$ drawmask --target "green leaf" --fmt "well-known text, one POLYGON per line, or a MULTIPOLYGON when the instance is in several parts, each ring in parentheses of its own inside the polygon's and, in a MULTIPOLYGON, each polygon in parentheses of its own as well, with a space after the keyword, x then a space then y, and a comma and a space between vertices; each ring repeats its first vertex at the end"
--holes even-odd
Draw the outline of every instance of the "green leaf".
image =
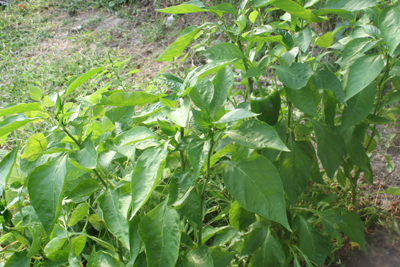
POLYGON ((19 115, 15 115, 8 117, 0 122, 0 136, 8 135, 11 131, 15 130, 30 122, 31 122, 41 119, 39 118, 30 118, 23 116, 25 115, 17 114, 19 115))
POLYGON ((211 251, 209 247, 203 244, 200 247, 193 251, 190 251, 186 256, 184 262, 184 267, 214 267, 213 259, 211 255, 211 251))
POLYGON ((369 38, 355 38, 351 40, 345 45, 341 58, 336 62, 340 64, 342 68, 344 67, 351 66, 354 62, 359 56, 360 54, 367 45, 367 44, 371 43, 371 39, 369 38))
POLYGON ((119 203, 118 194, 107 189, 103 194, 99 196, 97 200, 102 211, 104 221, 108 229, 115 237, 119 239, 126 248, 129 249, 129 230, 128 223, 124 216, 119 212, 119 203))
POLYGON ((48 257, 54 253, 55 253, 60 250, 68 239, 65 237, 56 237, 52 239, 47 243, 44 249, 44 252, 47 257, 48 257))
POLYGON ((225 13, 236 14, 236 10, 234 6, 232 4, 228 3, 222 3, 215 6, 209 7, 205 7, 204 9, 209 12, 211 12, 217 15, 218 16, 222 16, 224 12, 225 13))
POLYGON ((323 263, 331 250, 331 243, 328 237, 323 236, 314 228, 309 224, 305 218, 298 214, 296 218, 299 222, 299 246, 303 253, 318 266, 322 266, 323 263))
POLYGON ((35 111, 43 111, 43 107, 41 103, 27 103, 23 104, 15 104, 17 105, 8 106, 2 109, 0 109, 0 117, 5 116, 11 115, 24 112, 35 111))
POLYGON ((381 55, 379 54, 377 55, 366 55, 361 57, 356 60, 350 68, 346 89, 346 101, 361 91, 373 82, 375 78, 379 75, 382 70, 384 66, 384 62, 381 55))
POLYGON ((179 210, 179 212, 182 216, 186 216, 189 220, 195 223, 199 226, 201 226, 202 218, 200 213, 198 212, 204 207, 201 207, 201 200, 195 188, 193 187, 187 191, 185 195, 181 196, 183 197, 177 201, 173 204, 174 207, 179 210))
POLYGON ((77 88, 95 75, 100 72, 105 68, 103 67, 97 67, 99 68, 95 68, 76 78, 69 86, 66 92, 65 97, 65 98, 77 88))
POLYGON ((300 148, 297 143, 290 140, 289 142, 291 146, 288 147, 292 150, 289 152, 282 152, 279 159, 280 163, 279 174, 282 180, 283 185, 286 193, 289 197, 291 204, 294 204, 297 199, 307 188, 311 175, 312 167, 312 163, 310 159, 306 153, 302 150, 300 148))
POLYGON ((141 141, 151 138, 159 138, 159 136, 152 131, 147 128, 148 127, 142 126, 136 126, 129 130, 124 132, 113 139, 112 140, 113 142, 119 146, 124 146, 132 144, 141 141))
POLYGON ((296 2, 291 0, 275 0, 270 2, 270 4, 283 10, 288 13, 297 17, 308 21, 309 22, 322 22, 323 20, 312 13, 312 11, 301 6, 296 2))
POLYGON ((312 79, 313 84, 317 90, 328 90, 332 91, 333 94, 337 100, 346 105, 345 98, 345 94, 341 83, 337 76, 331 72, 325 70, 321 70, 321 71, 314 72, 312 79))
POLYGON ((215 246, 211 248, 211 255, 213 259, 213 266, 216 267, 225 267, 230 264, 231 260, 234 258, 235 252, 228 252, 224 250, 220 247, 219 246, 215 246))
POLYGON ((346 150, 348 153, 352 162, 360 168, 365 171, 369 171, 371 168, 369 161, 369 158, 366 153, 364 147, 360 142, 355 136, 352 136, 352 137, 349 142, 346 143, 346 150))
POLYGON ((87 237, 83 235, 79 235, 81 236, 78 236, 71 238, 71 244, 73 248, 75 255, 77 256, 81 254, 86 245, 87 237))
POLYGON ((231 205, 229 212, 229 221, 232 226, 237 230, 241 231, 246 230, 246 228, 256 221, 255 213, 249 211, 244 208, 236 201, 231 205))
POLYGON ((35 86, 31 86, 33 85, 29 86, 29 90, 30 98, 36 101, 40 101, 41 100, 43 95, 42 91, 39 87, 35 86))
POLYGON ((377 5, 376 1, 372 0, 331 0, 327 2, 327 4, 321 9, 317 10, 314 14, 318 16, 328 14, 344 14, 363 10, 373 6, 377 5))
POLYGON ((32 206, 33 206, 39 218, 47 233, 47 234, 51 233, 52 229, 58 218, 61 208, 61 203, 63 198, 63 194, 66 174, 67 174, 67 156, 64 156, 37 167, 30 172, 28 176, 28 190, 32 206))
POLYGON ((203 111, 210 116, 211 104, 214 94, 214 87, 212 82, 207 78, 203 78, 193 87, 190 93, 190 97, 194 104, 203 111))
POLYGON ((162 109, 162 113, 166 116, 174 123, 181 127, 186 127, 188 121, 190 109, 190 98, 186 97, 181 104, 181 107, 179 108, 165 107, 162 109))
POLYGON ((237 129, 233 130, 229 130, 225 132, 232 140, 239 144, 250 148, 259 149, 264 148, 268 148, 285 151, 290 151, 284 144, 279 137, 275 129, 271 126, 263 122, 256 120, 249 120, 243 122, 237 129))
POLYGON ((367 250, 365 244, 364 226, 358 214, 354 212, 347 212, 343 214, 342 215, 343 221, 337 223, 340 229, 350 240, 359 244, 362 249, 366 252, 367 252, 367 250))
POLYGON ((6 189, 7 183, 10 176, 17 157, 19 148, 17 145, 17 147, 13 149, 13 150, 3 157, 3 158, 0 163, 0 185, 4 191, 6 189))
POLYGON ((185 82, 185 86, 187 86, 191 87, 195 85, 198 79, 201 79, 209 75, 219 71, 229 64, 233 63, 236 59, 229 59, 227 60, 216 60, 195 69, 188 74, 186 79, 185 82))
POLYGON ((307 65, 303 63, 295 62, 291 66, 285 65, 287 66, 273 66, 271 67, 277 70, 279 80, 287 87, 297 90, 304 87, 307 83, 312 73, 312 72, 308 65, 307 65))
POLYGON ((223 105, 227 99, 228 95, 227 94, 230 88, 233 86, 234 78, 232 69, 228 66, 227 66, 218 71, 218 72, 214 79, 213 78, 212 82, 214 86, 214 96, 211 103, 210 108, 211 117, 215 117, 216 114, 220 109, 223 105))
POLYGON ((333 208, 331 208, 317 213, 319 217, 320 218, 325 230, 330 237, 335 237, 335 238, 339 237, 339 233, 336 229, 337 225, 338 222, 342 221, 342 217, 337 209, 333 208))
POLYGON ((285 228, 290 229, 287 219, 285 209, 285 204, 283 194, 283 186, 278 173, 274 166, 264 157, 259 155, 255 155, 237 162, 235 161, 230 161, 224 162, 223 177, 225 184, 229 192, 239 203, 243 207, 249 211, 255 212, 269 219, 277 222, 283 225, 285 228))
POLYGON ((85 202, 84 202, 80 204, 76 207, 76 208, 72 213, 67 225, 70 227, 73 226, 89 214, 89 210, 90 206, 85 202))
POLYGON ((320 116, 319 115, 316 108, 314 100, 314 96, 317 92, 312 87, 309 83, 306 86, 298 90, 294 90, 287 87, 285 87, 285 91, 288 98, 292 103, 293 101, 294 106, 303 112, 311 115, 314 117, 318 118, 320 116))
POLYGON ((168 153, 166 148, 160 147, 156 147, 145 150, 138 159, 132 174, 131 188, 132 196, 132 209, 131 214, 132 218, 137 212, 146 202, 157 185, 159 180, 161 177, 165 167, 166 159, 168 153))
POLYGON ((141 249, 142 244, 139 235, 138 230, 139 228, 140 218, 139 216, 135 216, 129 223, 129 232, 130 250, 131 262, 135 262, 136 259, 141 249))
POLYGON ((385 189, 384 193, 386 194, 399 195, 400 195, 400 187, 391 187, 386 189, 385 189))
POLYGON ((310 45, 312 38, 312 32, 309 26, 300 31, 294 33, 293 35, 293 39, 295 43, 295 45, 299 47, 300 50, 304 53, 306 53, 310 45))
POLYGON ((9 258, 8 259, 4 265, 4 267, 29 267, 30 262, 30 258, 27 257, 27 251, 19 251, 21 252, 16 252, 9 258))
POLYGON ((146 255, 148 266, 174 267, 178 257, 179 247, 181 234, 180 227, 180 220, 177 211, 166 206, 166 202, 163 202, 145 216, 143 218, 139 224, 139 235, 143 242, 145 247, 146 255))
POLYGON ((101 188, 96 180, 92 179, 86 179, 88 180, 83 180, 76 185, 68 196, 69 199, 77 198, 81 197, 80 198, 86 197, 91 195, 95 192, 99 190, 101 188))
POLYGON ((162 9, 157 9, 158 12, 166 13, 171 14, 183 14, 200 12, 204 12, 205 11, 204 7, 205 8, 204 4, 200 1, 198 0, 193 0, 189 1, 180 5, 173 6, 162 9))
POLYGON ((37 224, 33 226, 29 226, 28 224, 28 228, 30 231, 32 239, 32 243, 30 244, 30 248, 28 252, 27 257, 29 258, 36 255, 42 248, 41 246, 42 244, 42 233, 43 231, 40 225, 37 224))
POLYGON ((282 246, 279 241, 275 239, 275 238, 272 234, 270 229, 268 228, 267 234, 261 247, 253 257, 252 257, 248 266, 251 267, 265 266, 266 267, 283 267, 285 260, 285 254, 283 250, 282 246))
POLYGON ((388 6, 383 9, 379 16, 379 24, 378 28, 381 30, 383 38, 385 41, 389 49, 389 52, 392 56, 393 54, 400 43, 400 26, 399 22, 400 18, 400 5, 394 5, 392 6, 388 6))
POLYGON ((248 256, 254 254, 261 246, 263 244, 269 230, 269 229, 264 222, 257 222, 252 225, 250 230, 248 234, 245 236, 243 245, 240 252, 240 256, 248 256))
POLYGON ((157 61, 170 61, 174 59, 174 57, 179 57, 182 53, 185 48, 190 44, 192 40, 196 35, 205 25, 203 25, 199 27, 197 26, 190 26, 185 29, 176 40, 175 42, 174 42, 166 48, 162 54, 155 60, 157 61))
POLYGON ((370 113, 373 107, 374 102, 376 93, 376 89, 373 83, 359 93, 354 96, 347 101, 347 107, 344 108, 342 118, 342 122, 340 127, 341 131, 345 130, 356 124, 360 122, 367 117, 370 113))
POLYGON ((95 169, 97 165, 97 153, 94 145, 92 140, 91 139, 91 135, 89 135, 81 145, 81 149, 75 153, 71 153, 70 156, 73 159, 80 165, 86 168, 91 169, 95 169))
POLYGON ((142 106, 149 103, 154 103, 158 101, 159 97, 156 95, 151 94, 143 92, 136 91, 134 92, 122 92, 114 93, 107 97, 103 97, 99 103, 100 105, 111 106, 133 106, 135 105, 142 106))
POLYGON ((208 140, 204 140, 197 137, 190 141, 190 142, 188 146, 188 160, 193 169, 194 175, 197 178, 204 163, 208 155, 210 147, 210 141, 208 140))
POLYGON ((328 177, 332 179, 336 171, 342 163, 345 152, 345 143, 343 138, 340 134, 336 127, 329 125, 324 124, 313 120, 311 120, 316 134, 316 141, 318 149, 317 153, 320 160, 327 173, 328 177))
POLYGON ((29 158, 35 154, 42 152, 43 150, 47 148, 48 143, 45 137, 42 133, 38 133, 33 135, 28 139, 26 147, 24 152, 21 156, 21 160, 27 158, 31 161, 35 160, 38 157, 32 157, 32 159, 29 159, 29 158))
POLYGON ((317 38, 315 42, 315 45, 325 48, 327 48, 331 46, 333 42, 335 34, 332 32, 328 32, 323 35, 317 38))
POLYGON ((231 61, 240 59, 245 58, 245 56, 238 46, 232 43, 220 43, 215 45, 203 52, 203 55, 207 57, 209 59, 214 61, 227 60, 231 61))
POLYGON ((214 124, 225 123, 234 122, 240 120, 257 116, 258 114, 252 112, 245 109, 238 108, 227 113, 218 120, 219 121, 213 122, 214 124))

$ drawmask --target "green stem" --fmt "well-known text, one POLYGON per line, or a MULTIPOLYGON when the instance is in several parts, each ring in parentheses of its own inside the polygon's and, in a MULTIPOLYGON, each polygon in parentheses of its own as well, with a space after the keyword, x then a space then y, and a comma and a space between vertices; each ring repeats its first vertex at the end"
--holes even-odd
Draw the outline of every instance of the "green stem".
MULTIPOLYGON (((207 163, 207 167, 206 180, 203 186, 200 197, 201 198, 200 207, 200 217, 202 221, 203 221, 203 212, 204 206, 205 196, 207 185, 211 177, 210 172, 210 167, 211 157, 213 153, 214 142, 214 138, 215 137, 211 136, 211 142, 210 149, 208 154, 207 163)), ((198 246, 201 246, 202 244, 202 234, 203 222, 202 222, 200 226, 199 225, 198 236, 198 246)))
POLYGON ((119 240, 117 240, 117 249, 119 257, 120 262, 124 262, 123 256, 122 245, 121 241, 119 240))
POLYGON ((361 171, 359 168, 356 172, 355 176, 349 179, 351 184, 352 200, 352 204, 354 208, 354 212, 355 210, 357 213, 358 208, 357 195, 356 189, 357 191, 357 182, 359 178, 361 171))

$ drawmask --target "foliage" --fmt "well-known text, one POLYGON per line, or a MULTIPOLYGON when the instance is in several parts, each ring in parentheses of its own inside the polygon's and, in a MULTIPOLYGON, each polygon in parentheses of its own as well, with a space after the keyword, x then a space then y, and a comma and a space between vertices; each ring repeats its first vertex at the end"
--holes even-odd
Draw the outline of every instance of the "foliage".
POLYGON ((64 90, 45 97, 39 88, 30 89, 31 103, 10 104, 1 109, 0 135, 3 139, 13 131, 30 124, 46 123, 48 128, 31 136, 24 145, 15 143, 15 148, 3 157, 0 166, 2 242, 8 247, 3 254, 7 266, 165 266, 295 266, 322 266, 330 255, 334 241, 340 245, 344 234, 366 251, 363 223, 357 212, 357 186, 362 176, 372 185, 373 177, 369 156, 376 143, 377 125, 392 123, 398 110, 399 91, 398 39, 400 7, 370 0, 328 1, 322 6, 316 1, 308 1, 304 4, 289 0, 279 1, 263 0, 241 1, 237 7, 226 2, 209 8, 197 0, 159 10, 171 14, 212 12, 222 23, 208 22, 200 26, 189 26, 159 57, 160 62, 178 60, 192 41, 208 28, 218 28, 229 41, 211 45, 202 53, 208 60, 204 66, 185 70, 182 78, 169 73, 162 73, 163 83, 141 91, 129 92, 122 86, 115 91, 106 86, 87 96, 76 99, 73 95, 82 84, 112 72, 113 68, 98 67, 70 80, 64 90), (278 124, 270 125, 255 118, 259 115, 250 111, 249 98, 254 89, 262 90, 266 85, 261 78, 264 73, 270 73, 268 85, 279 91, 282 103, 278 124), (332 13, 342 17, 343 25, 327 32, 317 32, 314 25, 328 20, 332 13), (352 204, 348 205, 339 198, 348 195, 351 190, 352 204), (246 86, 246 90, 236 90, 236 83, 246 86), (234 24, 228 24, 228 17, 234 17, 234 24), (332 54, 339 59, 331 63, 332 54), (330 186, 336 182, 340 189, 330 186))

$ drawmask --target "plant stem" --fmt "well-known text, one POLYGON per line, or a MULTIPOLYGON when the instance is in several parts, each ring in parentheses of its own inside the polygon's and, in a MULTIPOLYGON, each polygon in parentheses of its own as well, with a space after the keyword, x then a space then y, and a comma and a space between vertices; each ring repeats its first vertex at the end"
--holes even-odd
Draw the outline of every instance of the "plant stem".
POLYGON ((123 259, 122 247, 122 244, 120 240, 117 240, 117 249, 119 257, 120 262, 121 262, 125 261, 123 259))
POLYGON ((357 191, 357 182, 359 178, 361 171, 359 168, 356 172, 355 176, 350 178, 351 187, 352 195, 352 204, 354 208, 354 210, 356 213, 358 209, 357 194, 356 189, 357 191))
POLYGON ((214 143, 214 139, 212 135, 211 138, 211 142, 210 149, 208 154, 207 163, 207 167, 206 180, 203 186, 200 197, 200 211, 201 225, 199 226, 198 235, 198 246, 201 246, 202 244, 202 238, 203 218, 203 212, 205 196, 207 185, 211 177, 210 172, 210 166, 211 158, 213 151, 214 143))

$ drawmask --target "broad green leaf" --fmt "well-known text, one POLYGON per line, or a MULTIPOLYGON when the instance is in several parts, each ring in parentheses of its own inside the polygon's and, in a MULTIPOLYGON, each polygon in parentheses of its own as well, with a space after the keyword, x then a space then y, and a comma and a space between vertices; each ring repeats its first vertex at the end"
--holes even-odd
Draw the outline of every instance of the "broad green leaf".
POLYGON ((88 180, 83 180, 76 185, 68 196, 69 199, 86 197, 92 195, 92 194, 100 189, 99 182, 93 179, 86 179, 88 180))
POLYGON ((36 255, 42 248, 41 246, 42 244, 42 235, 43 231, 41 227, 37 224, 36 224, 33 226, 28 225, 28 228, 30 231, 32 239, 32 243, 30 244, 30 248, 28 252, 27 257, 29 258, 36 255))
POLYGON ((252 225, 250 230, 248 234, 245 236, 243 245, 240 252, 240 256, 246 256, 253 255, 261 246, 263 244, 269 230, 268 226, 263 222, 256 222, 256 223, 252 225))
POLYGON ((13 149, 13 150, 3 157, 3 158, 0 163, 0 185, 4 191, 6 189, 7 183, 10 176, 17 157, 19 148, 17 145, 17 147, 13 149))
POLYGON ((52 254, 58 251, 63 247, 65 243, 68 239, 66 237, 60 238, 62 237, 56 237, 52 239, 51 239, 49 243, 47 243, 44 249, 44 252, 47 257, 48 257, 52 254))
POLYGON ((193 182, 197 177, 195 177, 193 172, 191 171, 189 172, 178 172, 174 173, 172 177, 169 186, 168 206, 169 205, 173 204, 186 193, 193 182))
POLYGON ((331 72, 324 70, 320 70, 322 71, 317 71, 313 73, 312 77, 312 81, 315 88, 315 89, 319 90, 323 89, 324 90, 328 90, 332 91, 333 94, 337 100, 346 105, 345 98, 345 94, 341 83, 337 76, 331 72))
POLYGON ((74 252, 76 256, 80 255, 83 250, 84 249, 86 245, 87 237, 83 235, 79 235, 81 236, 77 236, 70 239, 72 247, 73 247, 74 252))
POLYGON ((377 55, 366 55, 361 57, 356 60, 350 68, 350 70, 347 82, 346 91, 346 101, 361 91, 373 82, 375 78, 379 75, 382 70, 384 66, 384 62, 381 55, 379 54, 377 55))
POLYGON ((211 117, 215 117, 216 114, 220 109, 223 105, 227 99, 228 95, 227 94, 230 88, 233 86, 234 78, 232 69, 228 66, 227 66, 218 71, 218 72, 214 79, 213 78, 212 82, 214 86, 214 96, 211 103, 210 108, 211 117))
POLYGON ((174 207, 179 210, 179 212, 182 216, 186 216, 189 220, 195 223, 197 224, 195 225, 201 226, 201 223, 203 219, 199 211, 204 208, 202 207, 201 206, 201 200, 195 188, 193 187, 187 191, 185 195, 181 196, 183 197, 177 201, 173 204, 174 207))
POLYGON ((204 9, 209 12, 211 12, 217 15, 218 16, 222 16, 224 12, 225 13, 236 14, 236 9, 232 4, 228 3, 222 3, 215 6, 209 7, 205 7, 204 9))
POLYGON ((37 167, 30 172, 28 176, 28 190, 32 206, 33 206, 39 218, 47 233, 47 234, 51 233, 53 227, 58 218, 61 208, 61 203, 63 198, 63 194, 66 174, 67 174, 67 156, 64 156, 37 167))
POLYGON ((297 199, 307 188, 309 181, 311 177, 312 165, 311 159, 309 157, 297 144, 298 143, 289 140, 291 152, 282 152, 279 159, 280 163, 279 174, 283 183, 284 189, 290 200, 291 204, 294 204, 297 199))
POLYGON ((207 78, 203 78, 194 86, 190 92, 190 97, 194 104, 203 111, 210 116, 211 104, 214 94, 214 87, 212 82, 207 78))
POLYGON ((351 98, 347 102, 347 107, 344 108, 342 118, 342 123, 340 127, 341 131, 345 130, 358 123, 367 117, 370 113, 373 107, 376 91, 374 84, 371 84, 363 90, 351 98))
POLYGON ((4 267, 29 267, 30 263, 30 258, 27 257, 28 252, 26 251, 19 251, 21 252, 16 252, 5 262, 4 267))
POLYGON ((365 244, 364 225, 360 218, 358 214, 354 212, 347 212, 343 214, 342 215, 343 221, 337 223, 340 229, 351 241, 356 242, 357 242, 364 251, 365 252, 367 252, 366 246, 365 244))
POLYGON ((312 38, 312 32, 309 26, 306 28, 293 34, 293 39, 295 43, 295 45, 299 47, 300 50, 304 53, 306 53, 310 45, 312 38))
POLYGON ((35 111, 43 111, 43 107, 42 104, 38 103, 26 103, 22 104, 18 104, 10 106, 8 106, 2 109, 0 109, 0 117, 11 115, 24 112, 35 111))
MULTIPOLYGON (((218 232, 213 241, 213 246, 224 246, 235 237, 239 235, 239 231, 232 227, 227 227, 218 232)), ((216 220, 220 218, 228 212, 228 207, 223 208, 225 209, 214 219, 216 220)))
POLYGON ((227 60, 236 60, 240 59, 245 58, 245 56, 239 47, 232 43, 220 43, 216 45, 215 45, 203 52, 203 55, 207 57, 209 59, 214 61, 227 60))
POLYGON ((185 86, 189 86, 192 87, 197 83, 198 79, 201 79, 209 75, 219 71, 229 64, 233 63, 236 59, 229 59, 225 60, 216 60, 197 68, 192 71, 188 74, 186 79, 185 82, 185 86))
POLYGON ((105 68, 103 67, 97 67, 99 68, 95 68, 76 78, 69 86, 66 92, 65 97, 65 98, 77 88, 95 75, 100 72, 105 68))
POLYGON ((205 8, 204 4, 200 1, 198 0, 192 0, 179 5, 173 6, 162 9, 157 9, 158 12, 166 13, 171 14, 183 14, 200 12, 204 12, 205 11, 204 7, 205 8))
POLYGON ((119 260, 117 258, 110 254, 106 252, 102 251, 98 251, 97 254, 98 261, 99 267, 103 267, 114 266, 118 267, 119 266, 123 266, 119 260))
POLYGON ((399 25, 400 17, 400 5, 394 5, 392 6, 388 6, 382 10, 379 16, 379 25, 378 27, 381 31, 383 37, 389 49, 389 53, 392 55, 400 43, 400 23, 399 25))
POLYGON ((154 209, 144 216, 139 224, 139 235, 143 242, 145 247, 146 255, 148 266, 170 267, 174 267, 178 257, 181 233, 180 228, 180 219, 177 211, 166 206, 166 202, 163 202, 154 209))
POLYGON ((162 109, 162 113, 166 116, 174 123, 181 127, 186 127, 188 121, 190 109, 190 98, 186 97, 181 104, 181 107, 179 108, 165 107, 162 109))
POLYGON ((287 219, 285 209, 285 204, 283 194, 283 186, 278 173, 274 166, 264 157, 259 155, 255 155, 237 162, 233 161, 228 161, 224 162, 223 177, 226 186, 229 192, 239 203, 243 207, 249 211, 255 212, 269 219, 277 222, 283 225, 285 228, 290 229, 287 219))
POLYGON ((276 149, 274 150, 290 151, 284 144, 279 137, 275 129, 271 126, 263 122, 256 120, 249 120, 243 122, 237 129, 233 130, 229 130, 225 132, 232 140, 239 144, 247 147, 256 149, 267 148, 276 149))
POLYGON ((384 193, 386 194, 399 195, 400 195, 400 187, 391 187, 386 189, 385 189, 384 193))
POLYGON ((314 14, 318 16, 328 14, 344 14, 358 11, 366 9, 373 6, 377 5, 377 2, 373 0, 331 0, 327 2, 327 4, 321 9, 317 10, 314 14))
POLYGON ((159 138, 159 136, 152 131, 147 128, 148 127, 142 126, 136 126, 129 130, 122 133, 113 139, 112 139, 114 143, 115 143, 119 146, 124 146, 151 138, 159 138))
POLYGON ((251 259, 248 267, 256 267, 260 266, 269 267, 282 267, 285 261, 285 254, 281 244, 272 234, 270 229, 268 228, 267 234, 261 247, 251 259))
POLYGON ((102 211, 105 224, 110 232, 121 241, 124 246, 129 249, 129 230, 128 223, 124 216, 119 212, 119 206, 118 199, 115 193, 107 189, 103 194, 99 196, 97 200, 102 211))
POLYGON ((231 261, 234 257, 235 256, 235 252, 228 252, 219 246, 215 246, 211 248, 211 254, 213 261, 214 267, 225 267, 229 265, 231 261))
POLYGON ((349 142, 346 143, 346 150, 348 153, 352 162, 364 171, 368 172, 371 168, 369 157, 367 155, 364 147, 356 137, 352 136, 352 137, 349 142))
POLYGON ((315 45, 325 48, 327 48, 331 46, 333 42, 335 34, 332 32, 328 32, 323 35, 317 38, 315 42, 315 45))
MULTIPOLYGON (((24 153, 21 155, 21 159, 29 158, 33 155, 42 152, 43 150, 47 148, 48 143, 45 136, 41 133, 38 133, 33 135, 28 139, 26 147, 24 153)), ((31 161, 35 160, 38 157, 31 157, 33 158, 28 160, 31 161)))
POLYGON ((184 267, 214 267, 213 259, 211 255, 211 251, 209 247, 203 244, 200 247, 193 251, 191 251, 187 254, 185 259, 184 262, 184 267))
POLYGON ((313 120, 311 120, 316 134, 316 141, 318 149, 317 153, 320 160, 328 176, 328 177, 332 179, 336 171, 342 163, 345 152, 345 143, 343 138, 340 134, 336 127, 329 125, 324 124, 313 120))
POLYGON ((308 65, 307 65, 303 63, 295 62, 297 63, 293 63, 291 66, 285 65, 287 66, 273 66, 273 68, 277 70, 279 80, 287 87, 297 90, 304 87, 307 83, 312 73, 312 72, 308 65))
POLYGON ((80 204, 76 207, 76 208, 72 213, 67 225, 70 227, 73 226, 89 214, 89 210, 90 206, 85 202, 84 202, 80 204))
POLYGON ((176 40, 176 41, 167 47, 164 51, 157 59, 157 61, 169 61, 173 60, 174 57, 179 57, 182 53, 185 48, 192 42, 192 40, 196 35, 202 28, 205 25, 203 25, 199 27, 197 26, 190 26, 185 29, 176 40))
POLYGON ((194 175, 197 178, 204 163, 208 155, 210 148, 210 141, 208 140, 204 140, 197 137, 190 141, 190 142, 188 146, 188 160, 193 169, 194 175))
POLYGON ((336 62, 340 64, 342 68, 344 67, 351 66, 354 62, 359 56, 363 50, 365 46, 372 42, 370 38, 355 38, 351 40, 345 45, 341 58, 336 62))
POLYGON ((305 218, 298 214, 296 218, 299 222, 299 246, 303 253, 318 266, 322 266, 323 263, 331 250, 331 243, 328 237, 322 235, 314 228, 309 224, 305 218))
POLYGON ((338 231, 336 230, 337 224, 338 222, 342 221, 342 216, 341 216, 339 211, 334 208, 331 208, 317 213, 319 217, 320 218, 325 230, 331 238, 332 237, 338 237, 339 235, 338 231))
POLYGON ((297 108, 301 111, 308 114, 312 115, 312 116, 317 118, 319 117, 314 100, 314 95, 319 92, 317 92, 309 85, 311 84, 307 84, 306 86, 298 90, 291 89, 287 87, 285 87, 285 91, 288 98, 294 105, 297 108))
POLYGON ((322 101, 322 105, 324 122, 327 124, 335 126, 336 110, 338 102, 337 100, 333 95, 332 91, 324 91, 323 94, 322 101))
POLYGON ((270 2, 270 4, 283 10, 288 13, 297 17, 308 21, 309 22, 321 22, 325 20, 314 15, 310 9, 306 9, 300 5, 295 1, 289 0, 275 0, 270 2))
POLYGON ((139 216, 135 216, 129 223, 129 232, 130 250, 131 262, 135 262, 136 259, 141 249, 141 242, 138 231, 139 228, 140 218, 139 216))
POLYGON ((95 169, 97 165, 97 153, 94 145, 92 140, 91 139, 91 135, 89 135, 81 145, 81 149, 75 153, 71 153, 70 156, 73 159, 80 165, 86 168, 91 169, 95 169))
POLYGON ((133 217, 137 212, 146 202, 157 185, 160 178, 161 178, 164 168, 166 162, 166 158, 168 153, 166 148, 160 147, 156 147, 145 150, 138 159, 132 174, 131 188, 132 198, 132 207, 131 216, 133 217))
POLYGON ((212 120, 210 116, 203 112, 203 111, 192 108, 192 113, 193 123, 192 123, 195 130, 203 133, 208 134, 213 125, 212 124, 212 120))
POLYGON ((99 103, 100 105, 111 106, 136 106, 134 105, 142 106, 149 103, 154 103, 158 101, 159 97, 156 95, 151 94, 143 92, 136 91, 134 92, 122 92, 114 93, 107 97, 103 97, 99 103))
POLYGON ((227 113, 218 120, 219 121, 213 122, 214 124, 225 123, 234 122, 240 120, 257 116, 258 114, 252 112, 245 109, 238 108, 227 113))
POLYGON ((244 208, 236 201, 231 205, 229 212, 229 221, 232 226, 237 230, 241 231, 246 230, 246 228, 256 221, 255 213, 253 212, 248 211, 244 208))
POLYGON ((262 69, 261 69, 258 67, 250 67, 246 72, 244 76, 243 75, 243 79, 251 78, 252 77, 256 77, 263 73, 262 69))
POLYGON ((29 118, 23 115, 19 114, 8 117, 0 122, 0 136, 8 135, 11 131, 15 130, 30 122, 33 122, 40 119, 41 118, 29 118))
POLYGON ((29 90, 30 98, 36 101, 40 101, 42 99, 43 93, 41 89, 39 87, 35 86, 29 86, 29 90))

